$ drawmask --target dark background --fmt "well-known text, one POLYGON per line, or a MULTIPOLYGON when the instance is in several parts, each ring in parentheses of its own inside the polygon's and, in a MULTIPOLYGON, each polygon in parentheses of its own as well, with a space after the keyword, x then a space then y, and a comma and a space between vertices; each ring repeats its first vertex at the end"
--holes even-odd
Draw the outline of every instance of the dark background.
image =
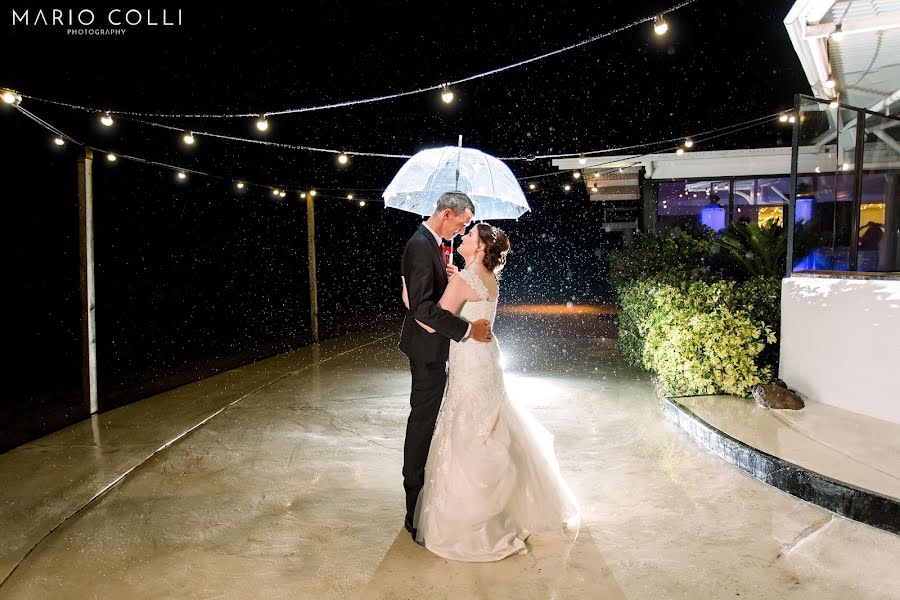
MULTIPOLYGON (((204 2, 167 6, 184 11, 183 27, 132 28, 122 37, 69 37, 62 28, 11 26, 11 9, 4 9, 2 85, 32 96, 111 110, 171 113, 259 112, 362 98, 426 86, 492 69, 570 44, 665 9, 674 2, 379 2, 375 3, 309 2, 293 7, 204 2)), ((446 107, 435 92, 360 106, 271 118, 270 141, 354 150, 410 154, 427 147, 454 144, 461 133, 466 144, 498 156, 587 151, 690 134, 766 115, 790 107, 793 94, 809 88, 782 24, 792 1, 715 3, 702 0, 667 16, 671 33, 658 39, 649 23, 546 60, 456 87, 457 101, 446 107)), ((179 185, 170 171, 123 160, 111 165, 95 160, 96 309, 101 407, 107 409, 204 376, 309 343, 305 202, 295 192, 276 200, 263 188, 236 193, 231 182, 194 176, 179 185)), ((0 452, 88 415, 80 395, 80 350, 76 146, 54 147, 49 133, 5 105, 0 112, 5 223, 3 240, 6 391, 0 407, 0 452)), ((317 187, 317 252, 322 333, 327 337, 399 316, 399 250, 420 219, 385 208, 376 200, 403 160, 357 157, 339 169, 334 156, 198 137, 196 148, 185 149, 179 134, 120 119, 110 130, 99 125, 96 116, 26 98, 22 105, 73 136, 96 147, 220 175, 295 190, 317 187), (342 198, 350 191, 371 202, 364 208, 342 198)), ((503 289, 504 302, 602 302, 610 299, 604 256, 621 243, 621 234, 602 232, 600 204, 588 202, 583 184, 563 193, 568 174, 539 179, 539 191, 528 194, 533 211, 517 222, 502 222, 514 246, 503 289)), ((767 123, 697 149, 788 145, 789 131, 767 123)), ((255 138, 254 119, 159 119, 170 126, 255 138)), ((554 172, 548 160, 509 163, 519 177, 554 172)), ((102 16, 109 4, 81 4, 102 16)))

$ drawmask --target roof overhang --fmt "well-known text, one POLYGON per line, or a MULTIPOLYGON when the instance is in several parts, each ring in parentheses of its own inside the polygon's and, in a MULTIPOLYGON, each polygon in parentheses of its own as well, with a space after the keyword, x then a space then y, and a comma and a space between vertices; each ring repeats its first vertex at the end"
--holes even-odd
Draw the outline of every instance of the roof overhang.
POLYGON ((875 112, 890 112, 892 105, 900 101, 900 23, 900 2, 886 2, 879 0, 798 0, 783 21, 815 97, 831 100, 839 95, 841 104, 871 109, 875 112), (833 88, 825 84, 831 76, 837 85, 833 88), (836 36, 838 25, 841 33, 836 36))
MULTIPOLYGON (((595 174, 602 175, 622 169, 626 171, 643 167, 645 179, 673 179, 765 176, 790 174, 791 147, 716 151, 694 151, 681 154, 671 153, 659 153, 636 157, 632 155, 589 157, 583 166, 578 158, 554 159, 552 164, 562 170, 580 170, 587 186, 595 174)), ((845 158, 836 154, 835 145, 801 146, 798 163, 798 173, 832 172, 839 168, 845 158)))

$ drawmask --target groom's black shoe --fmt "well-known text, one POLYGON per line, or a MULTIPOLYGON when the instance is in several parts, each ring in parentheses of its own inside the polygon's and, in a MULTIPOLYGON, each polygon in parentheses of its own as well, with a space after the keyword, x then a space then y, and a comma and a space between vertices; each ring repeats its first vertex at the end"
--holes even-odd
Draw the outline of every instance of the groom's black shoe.
POLYGON ((413 528, 409 521, 405 521, 404 526, 406 530, 410 533, 413 541, 419 545, 424 546, 424 543, 417 540, 417 529, 413 528))

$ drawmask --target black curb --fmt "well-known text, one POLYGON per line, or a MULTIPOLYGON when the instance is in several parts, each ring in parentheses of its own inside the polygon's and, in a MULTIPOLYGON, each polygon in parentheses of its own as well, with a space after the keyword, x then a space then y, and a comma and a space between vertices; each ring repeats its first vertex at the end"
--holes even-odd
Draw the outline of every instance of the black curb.
POLYGON ((803 500, 810 502, 837 514, 896 534, 900 534, 900 500, 836 480, 794 464, 753 447, 729 435, 703 420, 674 398, 662 398, 664 415, 684 430, 700 445, 759 480, 803 500))

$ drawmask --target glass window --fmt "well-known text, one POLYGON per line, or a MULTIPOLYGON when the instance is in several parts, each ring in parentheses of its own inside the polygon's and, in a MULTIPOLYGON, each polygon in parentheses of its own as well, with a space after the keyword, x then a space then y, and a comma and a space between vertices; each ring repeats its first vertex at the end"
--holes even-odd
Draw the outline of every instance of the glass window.
POLYGON ((718 232, 726 228, 730 221, 729 210, 730 187, 728 180, 699 180, 691 181, 686 180, 674 182, 662 182, 658 184, 657 217, 659 227, 681 227, 688 228, 704 225, 718 232))

